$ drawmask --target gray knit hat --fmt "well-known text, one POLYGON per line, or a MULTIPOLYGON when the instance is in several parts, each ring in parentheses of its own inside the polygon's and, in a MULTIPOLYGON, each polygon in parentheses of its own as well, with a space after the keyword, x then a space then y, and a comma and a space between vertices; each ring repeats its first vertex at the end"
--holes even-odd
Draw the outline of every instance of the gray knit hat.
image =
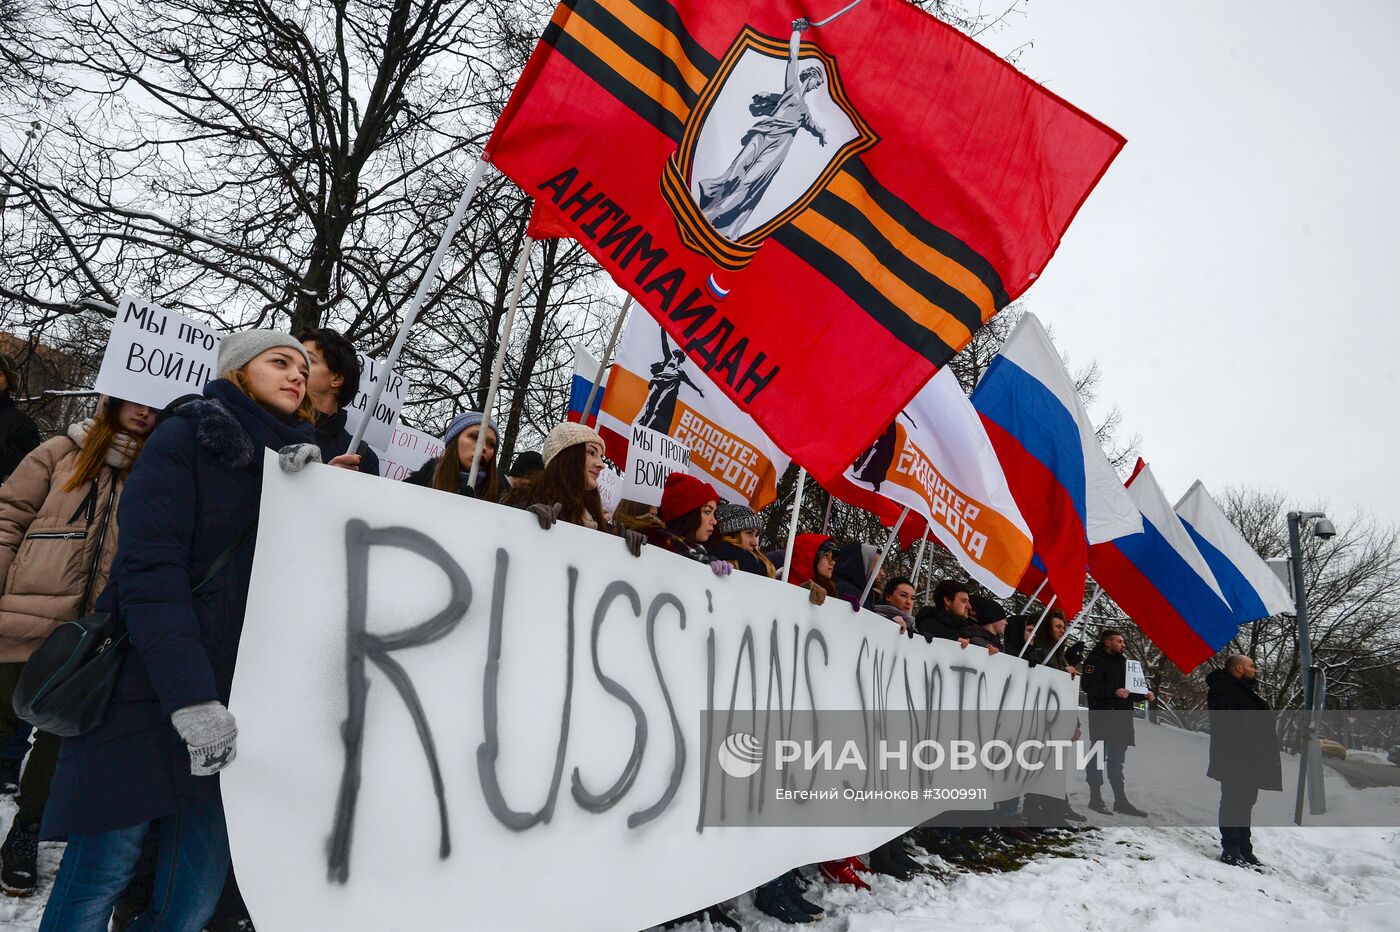
POLYGON ((296 350, 310 367, 310 358, 304 346, 289 334, 270 330, 244 330, 223 335, 220 342, 217 361, 219 375, 240 369, 264 351, 274 348, 283 347, 296 350))
MULTIPOLYGON (((488 420, 482 412, 469 411, 458 415, 451 421, 443 435, 442 441, 444 446, 450 445, 456 437, 472 426, 477 426, 488 420)), ((499 441, 501 433, 496 422, 492 419, 488 423, 488 429, 495 433, 499 441)))
POLYGON ((742 504, 724 502, 718 506, 715 514, 718 532, 723 536, 734 535, 746 530, 761 531, 761 522, 758 515, 750 508, 742 504))
POLYGON ((563 450, 575 445, 594 441, 601 447, 606 447, 602 437, 592 428, 581 423, 564 421, 556 425, 545 438, 542 453, 544 462, 546 466, 563 450))

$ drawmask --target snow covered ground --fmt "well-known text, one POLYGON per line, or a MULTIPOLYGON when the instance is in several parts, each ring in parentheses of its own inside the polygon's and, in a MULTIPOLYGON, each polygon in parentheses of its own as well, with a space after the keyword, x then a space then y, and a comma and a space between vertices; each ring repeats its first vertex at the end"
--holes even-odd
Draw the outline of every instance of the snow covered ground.
MULTIPOLYGON (((1394 930, 1400 925, 1400 828, 1306 827, 1255 828, 1255 851, 1270 867, 1262 873, 1221 865, 1215 828, 1151 828, 1109 827, 1081 835, 1069 850, 1073 857, 1042 856, 1016 871, 984 874, 958 870, 938 877, 948 866, 934 858, 934 872, 905 883, 875 876, 871 893, 815 882, 808 896, 827 908, 826 919, 807 927, 822 932, 911 932, 928 929, 989 930, 1103 930, 1107 932, 1173 932, 1211 928, 1258 928, 1270 930, 1394 930)), ((1183 781, 1204 780, 1196 757, 1206 737, 1138 722, 1138 747, 1129 753, 1127 771, 1134 803, 1150 811, 1213 822, 1213 803, 1183 804, 1178 790, 1183 781)), ((36 930, 62 846, 42 844, 40 893, 26 899, 0 898, 0 930, 36 930)), ((1326 771, 1326 783, 1332 819, 1400 805, 1400 788, 1351 789, 1337 773, 1326 771)), ((1284 757, 1285 792, 1263 794, 1258 811, 1282 822, 1291 811, 1297 759, 1284 757)), ((790 928, 757 912, 747 895, 736 901, 736 910, 753 932, 773 932, 790 928)), ((0 823, 6 830, 14 812, 13 801, 0 800, 0 823)), ((1070 791, 1076 808, 1084 811, 1087 792, 1081 782, 1070 791)), ((704 923, 690 923, 682 932, 704 932, 704 923)))

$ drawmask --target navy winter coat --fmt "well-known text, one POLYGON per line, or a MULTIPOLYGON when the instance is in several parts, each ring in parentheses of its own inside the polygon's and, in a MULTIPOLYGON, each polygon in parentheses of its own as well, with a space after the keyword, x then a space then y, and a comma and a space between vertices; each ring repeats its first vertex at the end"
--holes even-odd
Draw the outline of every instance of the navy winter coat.
MULTIPOLYGON (((329 463, 334 457, 348 453, 352 436, 346 427, 347 417, 347 410, 343 408, 332 415, 318 415, 315 426, 316 442, 321 452, 322 463, 329 463)), ((361 441, 358 450, 361 460, 359 471, 364 474, 377 476, 381 474, 380 462, 377 455, 367 442, 361 441)))
POLYGON ((111 578, 98 606, 116 612, 128 627, 133 647, 126 654, 103 725, 83 736, 63 740, 42 829, 43 838, 110 831, 177 813, 195 801, 218 800, 218 777, 192 777, 187 749, 170 723, 170 714, 183 707, 212 700, 228 703, 253 562, 254 540, 250 535, 234 556, 196 595, 191 591, 216 558, 248 529, 259 511, 264 449, 315 441, 309 423, 273 416, 229 382, 217 379, 206 386, 203 398, 184 403, 151 434, 127 482, 118 513, 120 532, 111 578))

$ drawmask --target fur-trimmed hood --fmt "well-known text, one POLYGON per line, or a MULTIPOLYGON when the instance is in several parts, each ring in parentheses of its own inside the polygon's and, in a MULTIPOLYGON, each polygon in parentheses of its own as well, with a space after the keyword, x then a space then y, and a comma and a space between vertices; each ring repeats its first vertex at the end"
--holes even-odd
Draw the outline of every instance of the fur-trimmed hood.
POLYGON ((229 381, 220 378, 205 385, 204 397, 190 396, 175 403, 167 412, 171 415, 185 418, 192 424, 198 442, 221 462, 235 469, 251 468, 261 472, 261 448, 279 450, 288 445, 315 442, 314 429, 308 421, 294 417, 280 417, 267 411, 229 381))

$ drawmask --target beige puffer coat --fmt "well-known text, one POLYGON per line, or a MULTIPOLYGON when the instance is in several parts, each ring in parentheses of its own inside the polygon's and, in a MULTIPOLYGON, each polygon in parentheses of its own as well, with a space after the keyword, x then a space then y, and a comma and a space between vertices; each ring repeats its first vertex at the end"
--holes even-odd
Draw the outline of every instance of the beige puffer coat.
POLYGON ((74 620, 89 610, 104 587, 117 545, 116 511, 123 479, 139 446, 132 436, 119 432, 105 457, 106 465, 95 480, 68 492, 62 490, 74 473, 81 448, 92 420, 71 425, 67 436, 52 438, 28 454, 0 488, 0 662, 24 662, 62 621, 74 620), (97 564, 86 605, 81 604, 96 560, 97 564))

